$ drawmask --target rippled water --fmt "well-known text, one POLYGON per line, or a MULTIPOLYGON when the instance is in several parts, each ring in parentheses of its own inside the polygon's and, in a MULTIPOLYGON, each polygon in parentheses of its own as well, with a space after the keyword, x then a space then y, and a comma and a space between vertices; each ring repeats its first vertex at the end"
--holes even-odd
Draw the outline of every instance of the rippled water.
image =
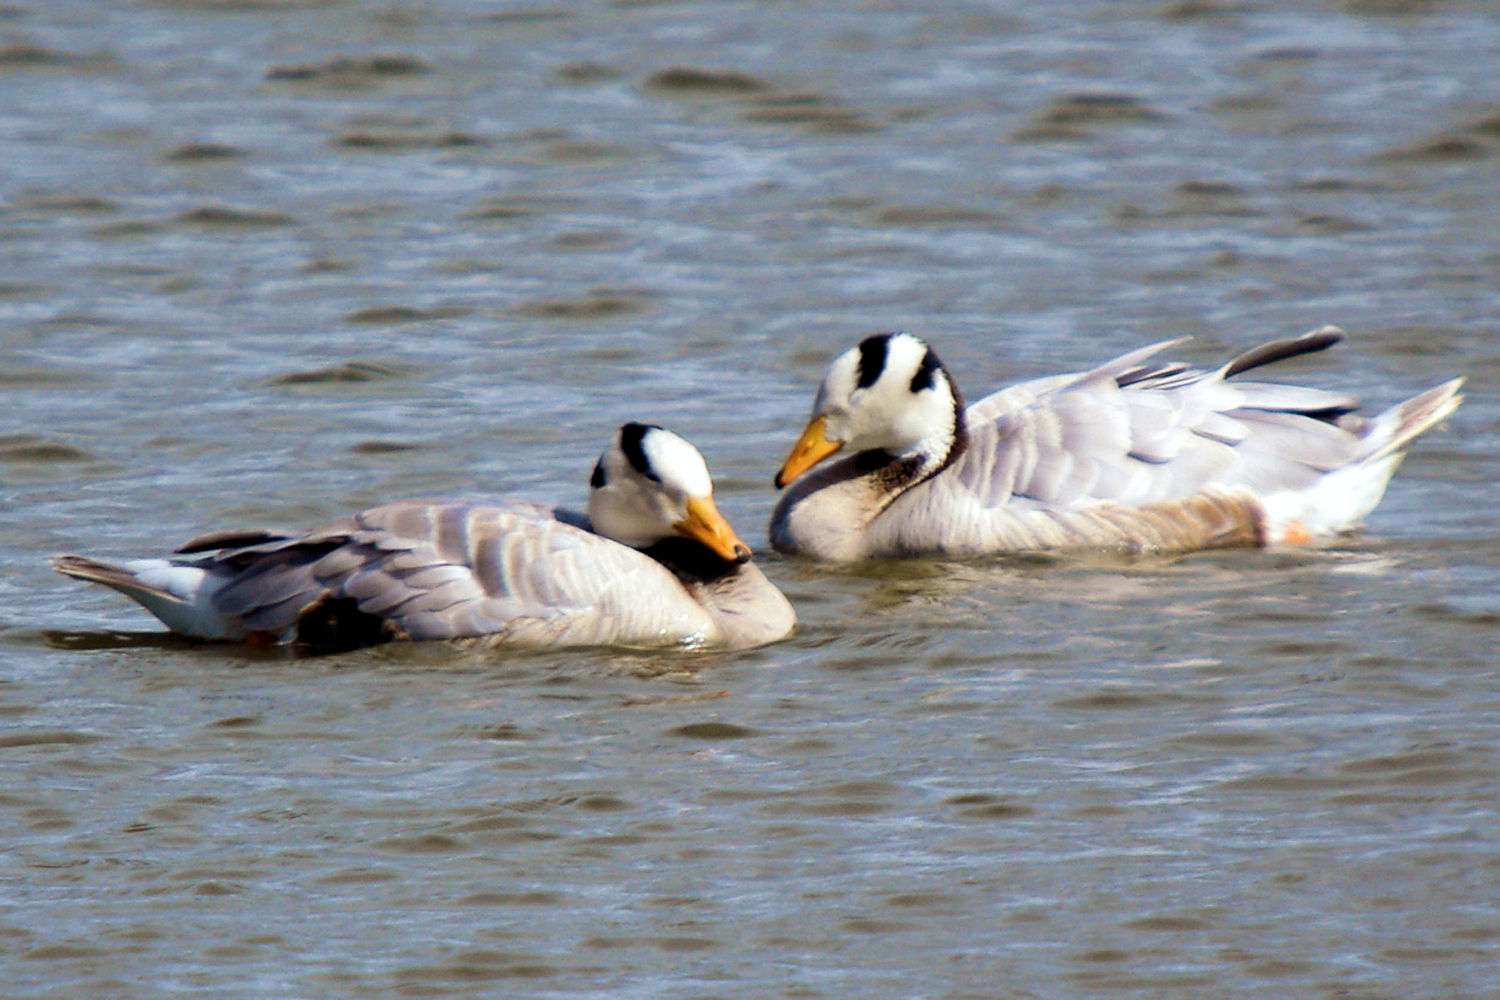
POLYGON ((117 3, 10 0, 0 6, 0 965, 6 996, 579 994, 611 997, 1476 996, 1495 993, 1500 956, 1499 519, 1492 500, 1500 441, 1500 14, 1485 0, 900 3, 385 3, 213 0, 117 3), (829 358, 871 329, 907 328, 930 336, 971 398, 1012 380, 1086 365, 1164 335, 1195 334, 1182 355, 1197 362, 1329 322, 1348 328, 1352 342, 1282 373, 1388 404, 1460 372, 1472 377, 1465 408, 1415 449, 1366 533, 1328 551, 1117 562, 923 562, 833 570, 763 555, 805 622, 792 642, 737 656, 498 655, 423 644, 309 659, 175 642, 119 597, 50 574, 47 553, 146 554, 218 526, 304 525, 392 496, 505 493, 578 502, 592 459, 621 420, 656 419, 687 433, 709 455, 728 517, 762 549, 773 475, 829 358))

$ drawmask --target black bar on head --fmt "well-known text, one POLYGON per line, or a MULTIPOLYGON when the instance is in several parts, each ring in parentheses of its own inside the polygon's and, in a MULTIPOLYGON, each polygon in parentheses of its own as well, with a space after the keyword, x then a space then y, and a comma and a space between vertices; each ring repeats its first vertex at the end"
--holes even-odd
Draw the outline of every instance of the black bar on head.
POLYGON ((881 375, 885 367, 891 333, 873 335, 860 342, 858 349, 860 353, 857 371, 857 388, 867 388, 875 383, 881 375))
POLYGON ((649 431, 663 429, 655 425, 632 422, 622 426, 620 433, 620 442, 621 448, 630 464, 640 474, 651 481, 661 482, 660 477, 651 466, 650 462, 643 449, 643 440, 649 431))
POLYGON ((913 394, 934 387, 934 373, 941 367, 941 363, 934 351, 929 347, 926 351, 919 367, 911 380, 910 389, 913 394))

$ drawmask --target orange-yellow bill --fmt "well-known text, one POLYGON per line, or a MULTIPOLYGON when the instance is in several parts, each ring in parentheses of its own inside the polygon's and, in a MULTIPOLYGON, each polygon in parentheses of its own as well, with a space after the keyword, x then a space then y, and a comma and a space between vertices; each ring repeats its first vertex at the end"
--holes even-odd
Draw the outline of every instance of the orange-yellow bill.
POLYGON ((687 517, 673 525, 674 529, 684 536, 697 540, 728 562, 747 562, 751 557, 751 549, 741 541, 727 521, 718 510, 711 496, 691 497, 686 503, 687 517))
POLYGON ((827 418, 819 415, 810 422, 792 449, 775 480, 777 488, 785 487, 811 468, 835 453, 842 447, 842 443, 829 440, 826 435, 827 418))

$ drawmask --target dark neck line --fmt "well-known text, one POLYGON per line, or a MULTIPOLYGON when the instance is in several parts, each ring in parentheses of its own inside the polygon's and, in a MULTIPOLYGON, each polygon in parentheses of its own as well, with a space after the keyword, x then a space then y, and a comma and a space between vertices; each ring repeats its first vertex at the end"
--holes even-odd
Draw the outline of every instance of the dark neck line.
POLYGON ((945 470, 967 451, 970 441, 966 416, 966 404, 956 385, 954 385, 950 374, 948 381, 954 404, 954 419, 953 440, 943 461, 926 479, 938 474, 945 470))
POLYGON ((928 468, 930 456, 919 454, 902 457, 883 449, 873 449, 855 455, 856 470, 862 474, 874 477, 884 493, 889 494, 890 500, 940 474, 956 462, 968 448, 970 440, 965 413, 966 407, 959 390, 948 375, 948 383, 954 406, 952 437, 947 450, 940 461, 928 468))
POLYGON ((736 573, 743 564, 725 560, 699 542, 686 538, 673 537, 663 539, 638 550, 657 561, 685 582, 706 584, 728 577, 736 573))

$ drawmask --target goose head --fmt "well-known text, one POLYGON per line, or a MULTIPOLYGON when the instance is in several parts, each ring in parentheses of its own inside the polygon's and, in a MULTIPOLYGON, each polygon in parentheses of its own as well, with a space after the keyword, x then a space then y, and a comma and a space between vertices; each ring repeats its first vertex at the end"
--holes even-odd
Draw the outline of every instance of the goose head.
POLYGON ((923 466, 946 461, 960 432, 960 400, 957 392, 936 354, 919 338, 902 332, 871 335, 832 362, 818 390, 811 419, 776 477, 777 488, 784 487, 822 461, 843 450, 852 453, 885 453, 895 460, 921 454, 923 466))
POLYGON ((589 483, 588 516, 598 534, 641 550, 667 539, 686 537, 700 543, 728 563, 747 563, 752 553, 717 509, 706 464, 698 450, 683 438, 656 425, 629 422, 621 427, 596 464, 589 483))

